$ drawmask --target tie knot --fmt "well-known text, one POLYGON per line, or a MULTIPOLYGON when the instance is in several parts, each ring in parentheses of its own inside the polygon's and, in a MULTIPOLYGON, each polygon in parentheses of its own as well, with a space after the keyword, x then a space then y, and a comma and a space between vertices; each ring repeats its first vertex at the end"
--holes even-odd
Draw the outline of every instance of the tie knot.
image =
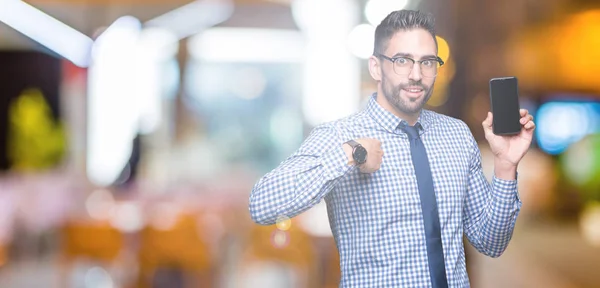
POLYGON ((419 136, 418 125, 412 126, 407 125, 403 125, 402 128, 408 136, 411 139, 415 139, 419 138, 419 136))

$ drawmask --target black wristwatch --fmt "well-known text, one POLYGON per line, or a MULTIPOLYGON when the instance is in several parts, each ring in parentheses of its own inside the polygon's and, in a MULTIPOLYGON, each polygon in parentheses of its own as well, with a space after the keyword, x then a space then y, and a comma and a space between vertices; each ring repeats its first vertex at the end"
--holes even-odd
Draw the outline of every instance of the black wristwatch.
POLYGON ((350 141, 345 142, 350 145, 353 149, 352 154, 352 156, 355 162, 359 165, 365 163, 367 159, 367 151, 362 145, 357 142, 353 140, 348 140, 350 141))

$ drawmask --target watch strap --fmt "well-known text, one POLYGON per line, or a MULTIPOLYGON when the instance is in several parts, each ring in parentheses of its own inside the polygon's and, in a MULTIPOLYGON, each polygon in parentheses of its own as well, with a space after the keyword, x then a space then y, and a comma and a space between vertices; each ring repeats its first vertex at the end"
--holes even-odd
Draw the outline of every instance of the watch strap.
POLYGON ((351 147, 355 148, 354 147, 361 145, 359 143, 354 140, 350 140, 345 143, 348 143, 351 147))

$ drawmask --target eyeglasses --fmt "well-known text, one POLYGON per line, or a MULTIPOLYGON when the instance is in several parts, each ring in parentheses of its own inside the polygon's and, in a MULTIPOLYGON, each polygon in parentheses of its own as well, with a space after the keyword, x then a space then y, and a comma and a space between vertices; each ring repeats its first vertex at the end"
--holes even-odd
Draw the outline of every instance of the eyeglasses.
POLYGON ((417 61, 411 58, 402 56, 392 58, 378 53, 375 53, 376 56, 386 59, 392 62, 394 72, 399 75, 404 76, 408 75, 411 73, 415 63, 419 63, 420 69, 422 76, 427 77, 436 77, 438 72, 438 68, 444 65, 444 61, 439 57, 424 59, 417 61))

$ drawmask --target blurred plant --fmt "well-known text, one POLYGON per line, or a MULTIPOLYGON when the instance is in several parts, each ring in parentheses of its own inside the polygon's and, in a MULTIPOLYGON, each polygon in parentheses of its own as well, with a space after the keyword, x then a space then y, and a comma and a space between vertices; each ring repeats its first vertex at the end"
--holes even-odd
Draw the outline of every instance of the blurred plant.
POLYGON ((579 141, 571 145, 561 156, 562 168, 565 175, 570 182, 583 192, 583 200, 586 202, 600 202, 600 134, 592 134, 583 138, 579 141))
POLYGON ((11 169, 17 171, 34 171, 49 168, 58 164, 61 160, 65 152, 66 140, 63 125, 54 120, 50 108, 44 98, 42 92, 38 89, 25 89, 22 94, 11 103, 9 110, 8 154, 8 156, 12 164, 11 169))

